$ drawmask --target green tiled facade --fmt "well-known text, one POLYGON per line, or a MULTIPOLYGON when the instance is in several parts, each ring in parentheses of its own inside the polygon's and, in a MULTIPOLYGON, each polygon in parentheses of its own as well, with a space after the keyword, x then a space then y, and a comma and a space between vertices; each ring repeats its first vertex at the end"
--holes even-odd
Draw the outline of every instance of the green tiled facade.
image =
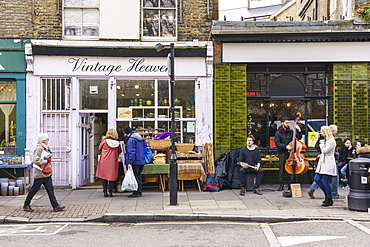
POLYGON ((215 157, 217 158, 223 152, 228 152, 231 150, 242 147, 244 147, 247 133, 247 108, 245 91, 246 93, 246 82, 247 68, 246 64, 235 64, 221 63, 219 64, 215 64, 214 77, 214 88, 213 92, 214 96, 214 141, 215 157))
POLYGON ((350 138, 354 141, 362 140, 369 144, 369 130, 370 122, 369 109, 368 105, 370 101, 369 95, 370 85, 370 67, 369 63, 334 63, 332 71, 333 82, 332 93, 332 102, 331 106, 332 110, 332 119, 334 124, 338 125, 339 131, 338 129, 339 134, 342 138, 346 137, 350 138))

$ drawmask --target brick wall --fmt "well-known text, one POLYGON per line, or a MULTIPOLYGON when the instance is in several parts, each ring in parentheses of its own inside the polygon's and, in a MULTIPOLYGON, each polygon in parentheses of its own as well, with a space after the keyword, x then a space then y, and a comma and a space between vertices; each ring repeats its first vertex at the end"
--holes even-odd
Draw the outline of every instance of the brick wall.
MULTIPOLYGON (((57 13, 57 6, 55 0, 50 0, 34 1, 34 11, 32 12, 32 0, 2 0, 0 3, 0 38, 26 38, 49 39, 57 39, 62 37, 61 28, 62 25, 61 20, 61 14, 57 13)), ((60 1, 60 13, 61 13, 61 5, 62 1, 60 1)))
MULTIPOLYGON (((182 18, 182 23, 180 23, 180 9, 178 12, 178 41, 191 41, 194 39, 205 41, 210 40, 210 32, 212 24, 212 20, 218 20, 218 1, 214 0, 209 0, 209 15, 207 15, 207 1, 193 0, 188 0, 186 1, 182 1, 182 11, 183 9, 182 18)), ((178 2, 178 6, 180 6, 180 2, 178 2)))
POLYGON ((343 138, 346 137, 350 138, 354 141, 362 140, 369 144, 369 134, 370 116, 368 104, 370 99, 369 90, 370 92, 370 86, 368 82, 370 79, 370 67, 369 63, 334 63, 332 71, 333 80, 332 95, 332 115, 333 123, 339 126, 338 135, 343 138))
POLYGON ((244 64, 233 64, 221 63, 219 64, 215 64, 214 75, 214 141, 215 157, 217 158, 223 152, 228 152, 231 150, 245 146, 245 142, 247 133, 247 112, 245 90, 246 92, 246 72, 247 66, 244 64))

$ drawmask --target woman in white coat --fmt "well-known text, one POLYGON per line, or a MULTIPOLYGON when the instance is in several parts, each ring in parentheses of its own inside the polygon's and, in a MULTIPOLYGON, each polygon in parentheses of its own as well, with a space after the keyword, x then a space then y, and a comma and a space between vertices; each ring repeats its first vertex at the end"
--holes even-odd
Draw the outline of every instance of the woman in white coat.
POLYGON ((334 137, 331 130, 329 126, 321 126, 320 134, 326 139, 320 140, 320 145, 321 152, 317 168, 316 169, 316 174, 314 179, 315 181, 325 194, 325 200, 321 206, 327 207, 333 205, 332 195, 332 191, 330 183, 332 176, 337 176, 337 172, 336 163, 334 155, 336 144, 334 137))

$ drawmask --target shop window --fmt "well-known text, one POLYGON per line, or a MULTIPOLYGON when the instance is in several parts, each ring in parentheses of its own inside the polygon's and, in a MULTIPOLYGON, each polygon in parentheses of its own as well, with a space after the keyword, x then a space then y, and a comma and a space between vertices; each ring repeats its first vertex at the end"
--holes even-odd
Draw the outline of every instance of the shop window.
POLYGON ((142 12, 143 14, 142 20, 143 32, 143 37, 162 37, 175 38, 176 36, 176 3, 178 3, 174 0, 143 0, 142 4, 143 8, 142 12))
POLYGON ((281 125, 281 118, 286 117, 289 119, 290 127, 293 130, 295 117, 297 112, 301 112, 302 116, 298 123, 302 131, 303 136, 301 140, 303 142, 309 147, 314 147, 316 141, 320 130, 321 126, 326 125, 326 101, 316 99, 308 101, 298 100, 274 100, 270 101, 262 100, 248 100, 248 134, 252 134, 256 139, 256 144, 260 147, 264 148, 269 147, 275 148, 274 138, 276 131, 281 125))
POLYGON ((43 101, 43 110, 68 110, 70 106, 70 94, 69 96, 70 88, 70 84, 68 79, 42 79, 43 101))
MULTIPOLYGON (((171 131, 170 84, 168 80, 150 80, 138 81, 117 81, 117 128, 122 130, 125 125, 141 132, 145 132, 144 136, 148 138, 152 137, 161 132, 166 131, 171 131)), ((175 110, 175 138, 176 142, 195 142, 195 84, 194 80, 175 81, 175 92, 174 96, 175 110)))
POLYGON ((15 105, 16 97, 16 81, 0 81, 0 100, 3 104, 0 104, 0 149, 4 149, 5 146, 7 152, 12 151, 15 153, 9 153, 9 155, 15 155, 16 133, 16 103, 15 105), (8 148, 15 147, 11 150, 8 148))
POLYGON ((80 109, 82 110, 93 109, 100 110, 104 110, 108 109, 108 82, 105 80, 80 80, 79 83, 80 91, 79 89, 80 99, 80 109))
POLYGON ((301 113, 302 117, 298 123, 301 128, 303 136, 301 141, 305 143, 308 148, 313 148, 317 140, 321 125, 326 125, 328 121, 328 68, 327 64, 321 63, 317 64, 313 63, 307 64, 285 64, 248 64, 248 81, 246 90, 247 100, 248 125, 247 126, 248 134, 253 134, 256 139, 256 143, 259 147, 266 148, 275 148, 274 138, 276 130, 281 126, 281 119, 284 117, 290 119, 290 127, 293 129, 296 113, 301 113))

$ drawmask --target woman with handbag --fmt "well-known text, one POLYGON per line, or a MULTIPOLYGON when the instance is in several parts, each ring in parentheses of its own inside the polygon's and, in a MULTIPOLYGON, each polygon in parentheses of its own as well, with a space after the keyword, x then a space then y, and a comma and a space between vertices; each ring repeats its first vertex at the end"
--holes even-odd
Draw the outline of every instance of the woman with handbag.
POLYGON ((118 177, 118 157, 122 150, 120 142, 115 139, 118 139, 118 134, 116 130, 112 128, 108 130, 106 134, 106 138, 102 140, 99 146, 99 149, 101 152, 100 158, 98 163, 98 167, 96 173, 96 177, 102 178, 103 192, 104 197, 113 197, 113 189, 115 186, 115 182, 118 177), (108 189, 109 195, 107 192, 108 189))
POLYGON ((49 140, 48 134, 44 133, 40 133, 38 136, 36 147, 33 154, 33 173, 34 181, 31 189, 27 196, 23 206, 23 210, 27 212, 33 212, 34 210, 30 207, 31 201, 34 196, 39 190, 42 184, 45 188, 49 197, 50 202, 55 212, 64 210, 65 206, 60 206, 56 198, 54 193, 54 189, 52 181, 52 167, 51 163, 52 153, 48 146, 49 140))

